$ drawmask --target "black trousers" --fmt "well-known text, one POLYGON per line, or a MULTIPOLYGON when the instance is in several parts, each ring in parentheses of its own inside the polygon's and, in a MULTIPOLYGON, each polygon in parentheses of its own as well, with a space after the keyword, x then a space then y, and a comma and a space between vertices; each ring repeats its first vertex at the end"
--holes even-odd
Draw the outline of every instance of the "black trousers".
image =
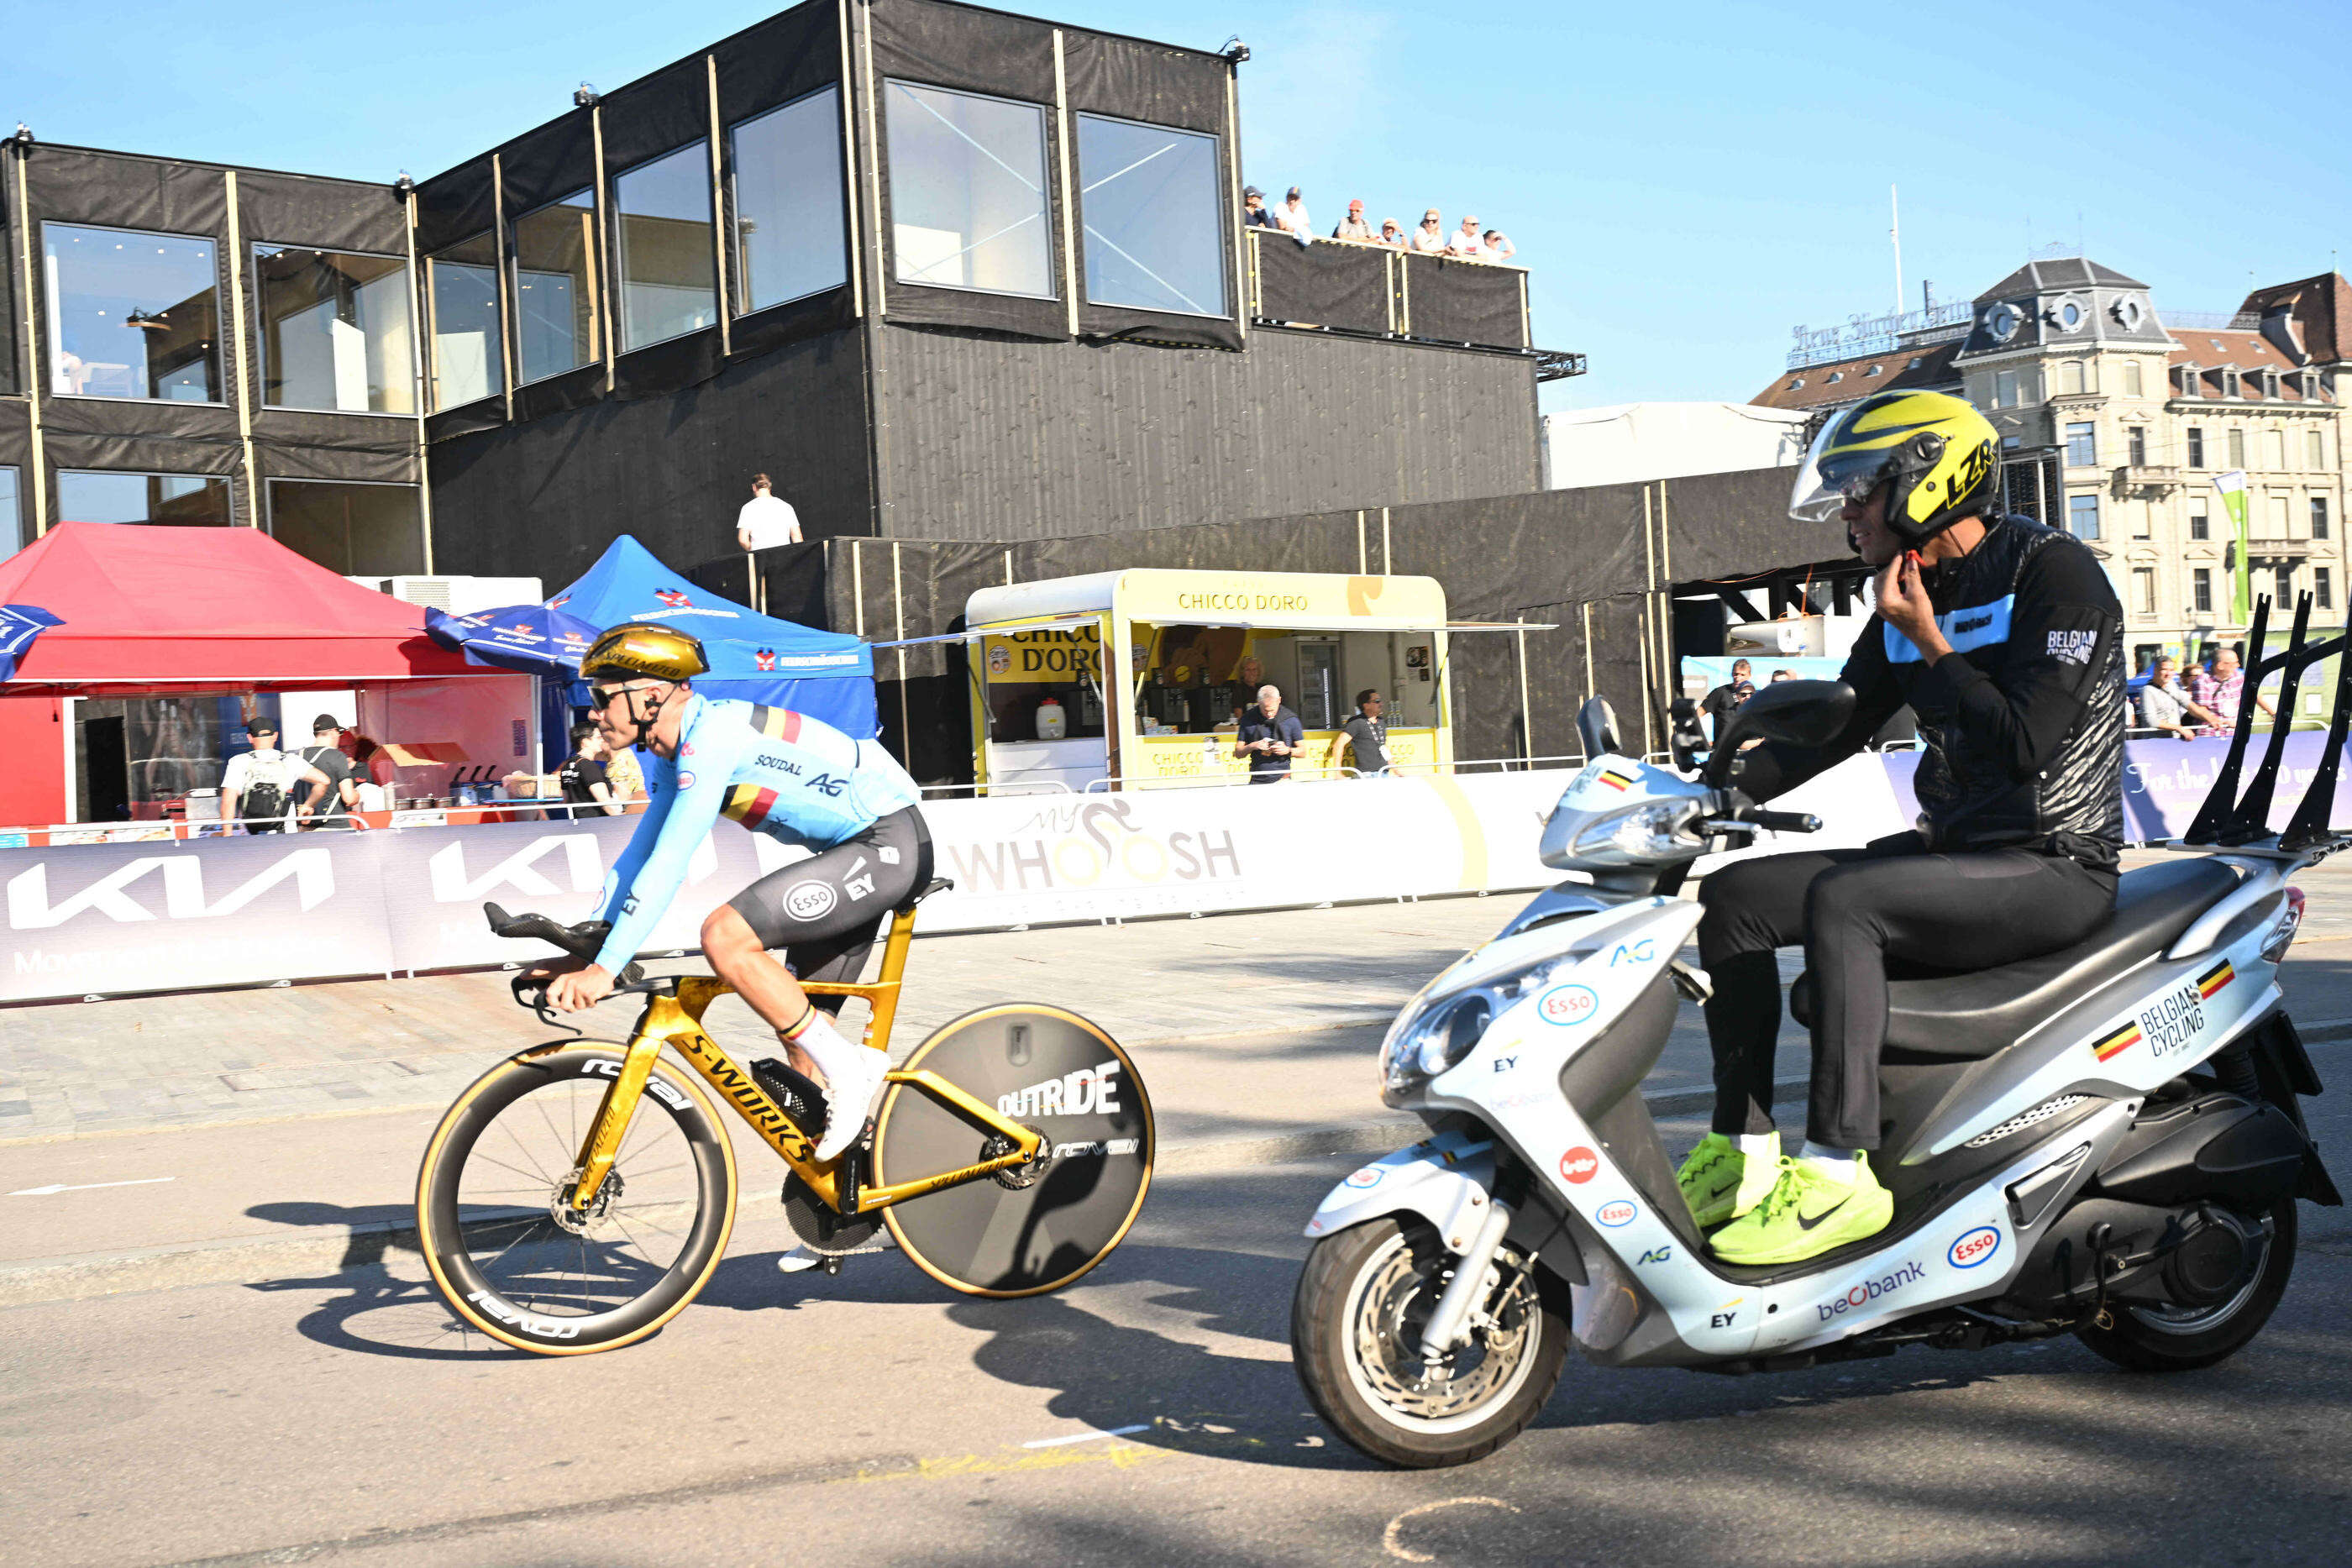
MULTIPOLYGON (((782 950, 786 963, 799 980, 856 981, 886 917, 933 876, 933 845, 919 807, 909 807, 877 821, 862 832, 808 859, 790 863, 749 884, 730 902, 768 950, 782 950)), ((845 998, 837 996, 812 997, 812 1005, 828 1014, 837 1014, 845 998)))
POLYGON ((1714 987, 1706 1015, 1714 1058, 1717 1101, 1713 1129, 1727 1135, 1769 1133, 1780 1000, 1774 949, 1802 942, 1813 987, 1812 1061, 1807 1136, 1824 1146, 1874 1149, 1881 1144, 1878 1071, 1886 1030, 1888 958, 1953 971, 1990 967, 2047 953, 2084 939, 2113 915, 2116 874, 2026 849, 1928 854, 1919 835, 1906 832, 1854 849, 1794 852, 1737 862, 1707 876, 1700 886, 1699 954, 1714 987))

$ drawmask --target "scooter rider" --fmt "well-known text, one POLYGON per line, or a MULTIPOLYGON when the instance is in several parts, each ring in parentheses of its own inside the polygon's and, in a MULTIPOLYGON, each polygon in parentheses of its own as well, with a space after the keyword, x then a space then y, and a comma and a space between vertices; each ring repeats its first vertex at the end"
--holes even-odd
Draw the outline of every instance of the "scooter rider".
POLYGON ((818 1161, 832 1161, 856 1138, 888 1064, 883 1052, 838 1034, 829 1019, 839 1000, 815 1007, 795 979, 856 979, 885 915, 930 878, 933 849, 919 808, 920 790, 883 748, 786 708, 698 695, 689 683, 710 667, 698 638, 661 622, 630 622, 605 631, 582 659, 582 676, 592 683, 593 716, 612 748, 644 747, 650 805, 612 871, 600 916, 612 927, 593 963, 562 958, 538 966, 534 977, 553 978, 547 998, 564 1011, 590 1008, 609 993, 684 882, 691 857, 723 813, 751 830, 816 852, 753 882, 703 920, 700 945, 712 967, 778 1034, 795 1070, 823 1076, 830 1114, 814 1150, 818 1161), (782 948, 784 965, 767 956, 782 948))
POLYGON ((1844 731, 1816 750, 1766 744, 1742 754, 1732 779, 1751 798, 1769 800, 1857 751, 1906 703, 1915 711, 1925 752, 1916 777, 1920 828, 1855 849, 1794 852, 1736 862, 1704 880, 1697 941, 1715 990, 1706 1011, 1718 1090, 1712 1131, 1681 1169, 1681 1187, 1701 1227, 1722 1225, 1711 1246, 1727 1262, 1768 1264, 1802 1260, 1879 1232, 1892 1218, 1892 1197, 1869 1166, 1882 1134, 1877 1075, 1886 1024, 1888 958, 1958 971, 2011 963, 2079 942, 2113 915, 2122 827, 2123 685, 2119 603, 2096 558, 2072 536, 1995 509, 1999 447, 1992 426, 1969 402, 1941 393, 1885 392, 1832 420, 1801 473, 1790 515, 1812 522, 1838 514, 1863 561, 1876 570, 1876 608, 1842 674, 1859 699, 1844 731), (1802 941, 1813 983, 1812 1068, 1806 1144, 1797 1158, 1782 1158, 1770 1112, 1780 999, 1774 949, 1802 941))

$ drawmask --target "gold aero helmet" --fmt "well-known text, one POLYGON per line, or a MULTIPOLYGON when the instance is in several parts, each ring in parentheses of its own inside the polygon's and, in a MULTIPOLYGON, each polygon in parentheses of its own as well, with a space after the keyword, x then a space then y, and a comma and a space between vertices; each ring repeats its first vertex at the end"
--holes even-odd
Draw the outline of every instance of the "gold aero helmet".
POLYGON ((656 679, 684 684, 710 669, 702 643, 692 634, 658 622, 631 622, 609 628, 595 640, 581 662, 581 677, 591 682, 602 677, 656 679))
POLYGON ((1915 547, 1961 518, 1980 513, 1991 500, 1998 477, 1996 434, 1991 425, 1969 402, 1941 392, 1889 391, 1873 396, 1831 420, 1815 441, 1792 491, 1790 514, 1801 522, 1832 520, 1849 500, 1860 504, 1883 484, 1891 484, 1885 513, 1889 528, 1909 547, 1915 547))

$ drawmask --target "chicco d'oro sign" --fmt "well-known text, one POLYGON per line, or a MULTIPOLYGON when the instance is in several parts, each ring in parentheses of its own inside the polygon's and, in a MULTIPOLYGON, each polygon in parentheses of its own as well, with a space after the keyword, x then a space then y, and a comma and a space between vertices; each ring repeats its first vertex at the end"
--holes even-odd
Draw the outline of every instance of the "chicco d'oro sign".
POLYGON ((1537 1004, 1538 1014, 1547 1023, 1564 1026, 1582 1024, 1590 1019, 1597 1010, 1600 999, 1592 989, 1580 984, 1568 984, 1553 988, 1542 995, 1537 1004))

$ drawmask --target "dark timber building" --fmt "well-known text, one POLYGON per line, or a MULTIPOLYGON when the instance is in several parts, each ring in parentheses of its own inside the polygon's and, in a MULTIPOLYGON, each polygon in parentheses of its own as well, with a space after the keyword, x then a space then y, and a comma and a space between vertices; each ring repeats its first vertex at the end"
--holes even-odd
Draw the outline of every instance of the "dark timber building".
POLYGON ((1236 60, 936 0, 811 0, 414 186, 374 185, 51 146, 16 137, 2 160, 7 263, 0 339, 0 543, 21 543, 59 518, 257 525, 339 571, 528 574, 562 582, 625 530, 681 568, 726 555, 751 472, 770 472, 812 537, 1005 542, 1521 493, 1538 486, 1535 382, 1572 359, 1534 351, 1520 271, 1241 228, 1236 60))

